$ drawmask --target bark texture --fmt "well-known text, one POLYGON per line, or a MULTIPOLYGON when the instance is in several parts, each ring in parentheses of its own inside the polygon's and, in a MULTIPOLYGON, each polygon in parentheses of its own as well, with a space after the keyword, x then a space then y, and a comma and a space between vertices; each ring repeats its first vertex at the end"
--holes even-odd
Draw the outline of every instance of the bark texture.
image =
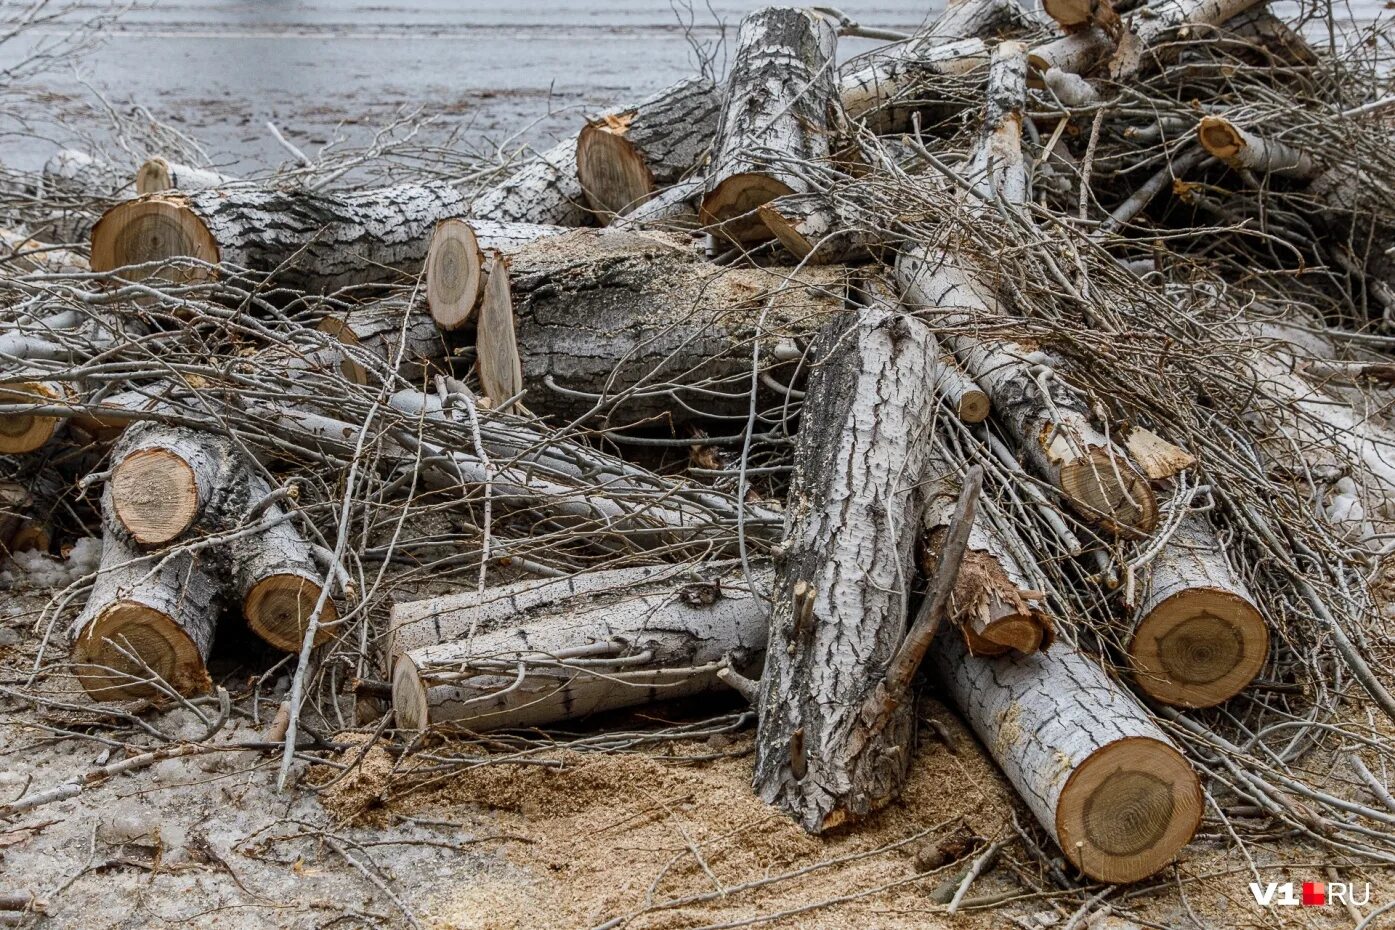
MULTIPOLYGON (((92 231, 92 269, 106 271, 134 264, 189 257, 210 264, 224 263, 256 273, 274 273, 279 284, 311 292, 327 292, 353 285, 388 282, 421 270, 432 229, 439 220, 462 213, 466 205, 458 191, 444 185, 398 187, 334 196, 299 190, 236 189, 156 194, 121 204, 107 211, 92 231)), ((211 273, 203 267, 184 267, 155 272, 161 276, 200 280, 211 273)))
MULTIPOLYGON (((527 606, 511 615, 496 611, 490 621, 509 624, 492 632, 478 627, 475 611, 467 607, 471 629, 461 639, 399 653, 393 669, 393 700, 398 726, 414 729, 446 723, 474 731, 511 727, 540 726, 601 712, 725 688, 717 674, 727 664, 745 672, 758 663, 766 640, 766 608, 761 595, 769 585, 769 568, 756 566, 754 579, 758 592, 749 591, 741 569, 728 563, 702 572, 658 572, 645 568, 608 572, 605 588, 581 580, 579 593, 548 585, 546 600, 535 589, 504 593, 504 603, 524 602, 527 606)), ((445 621, 459 628, 464 617, 445 621)))
POLYGON ((700 207, 700 218, 705 225, 720 226, 723 235, 737 242, 760 241, 770 235, 754 212, 762 204, 779 196, 808 189, 796 166, 823 161, 828 156, 834 94, 833 65, 837 36, 831 23, 817 14, 791 8, 767 7, 743 18, 724 99, 713 167, 707 192, 700 207))
POLYGON ((585 226, 590 215, 577 172, 577 138, 570 138, 560 142, 537 157, 511 176, 483 193, 471 205, 469 215, 476 219, 512 223, 547 224, 566 226, 585 226))
POLYGON ((588 120, 578 136, 576 160, 579 181, 591 208, 603 219, 626 213, 648 201, 658 189, 668 187, 683 179, 698 166, 709 152, 721 111, 721 94, 715 83, 705 78, 690 78, 669 87, 631 107, 610 111, 588 120))
POLYGON ((394 297, 362 304, 324 317, 317 326, 344 346, 335 352, 340 373, 354 384, 384 383, 395 376, 419 387, 433 374, 445 371, 446 345, 432 318, 408 297, 394 297))
POLYGON ((886 720, 864 721, 859 711, 877 686, 905 636, 916 540, 928 492, 925 483, 934 413, 933 374, 937 348, 927 326, 875 307, 832 323, 820 338, 797 441, 785 537, 773 584, 769 648, 762 680, 755 784, 762 799, 789 812, 810 832, 823 832, 882 807, 900 792, 911 751, 911 702, 903 702, 886 720))
POLYGON ((947 691, 1023 800, 1072 864, 1094 880, 1125 883, 1142 879, 1164 867, 1193 836, 1203 810, 1200 782, 1185 759, 1141 707, 1095 663, 1065 643, 1031 656, 988 659, 971 656, 960 637, 942 634, 930 660, 947 691))
POLYGON ((439 222, 432 234, 425 264, 425 292, 432 317, 443 332, 463 328, 473 315, 484 295, 486 251, 508 254, 534 241, 566 232, 566 227, 525 223, 505 223, 488 220, 453 218, 439 222))

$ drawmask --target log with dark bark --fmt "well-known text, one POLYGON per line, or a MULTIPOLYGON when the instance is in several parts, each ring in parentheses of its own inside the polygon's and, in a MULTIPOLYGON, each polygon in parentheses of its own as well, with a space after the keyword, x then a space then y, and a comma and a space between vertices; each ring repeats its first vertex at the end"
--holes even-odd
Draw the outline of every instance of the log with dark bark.
POLYGON ((450 331, 466 326, 483 297, 485 282, 485 251, 509 254, 534 241, 566 232, 566 227, 523 223, 511 223, 453 218, 439 222, 432 234, 425 263, 425 293, 432 317, 442 330, 450 331))
POLYGON ((763 595, 769 584, 769 567, 753 565, 752 591, 739 565, 710 563, 681 570, 641 568, 605 572, 604 586, 589 583, 584 575, 568 585, 526 583, 491 592, 495 604, 508 606, 484 613, 477 595, 431 601, 429 613, 437 623, 460 632, 460 639, 398 652, 393 665, 393 706, 398 727, 415 729, 446 724, 473 731, 545 725, 612 710, 726 688, 717 673, 727 666, 746 672, 757 666, 766 641, 766 608, 763 595))
POLYGON ((1198 777, 1186 760, 1142 708, 1093 661, 1065 642, 1031 656, 990 659, 971 656, 961 637, 946 633, 938 639, 930 661, 953 702, 958 706, 1017 792, 1073 865, 1094 880, 1132 883, 1155 873, 1168 864, 1193 835, 1200 821, 1203 799, 1198 777))
POLYGON ((132 265, 185 258, 200 262, 131 272, 128 276, 137 279, 152 276, 201 281, 215 273, 208 266, 224 263, 259 274, 275 273, 277 283, 309 292, 326 292, 353 285, 392 281, 419 271, 426 255, 430 232, 439 220, 463 213, 466 203, 458 192, 445 185, 405 186, 341 195, 318 194, 302 190, 271 190, 250 188, 155 194, 120 204, 105 213, 92 232, 92 268, 97 271, 108 271, 132 265))
POLYGON ((764 240, 771 235, 755 214, 758 207, 776 197, 809 189, 799 166, 827 159, 835 98, 833 72, 837 38, 833 25, 819 14, 791 8, 768 7, 743 18, 725 94, 709 186, 700 208, 700 219, 737 243, 764 240))
POLYGON ((912 716, 907 701, 893 707, 887 719, 865 721, 860 711, 886 673, 905 636, 916 540, 928 494, 930 443, 935 414, 933 373, 938 347, 924 323, 877 308, 838 318, 820 337, 798 437, 785 536, 773 581, 769 648, 762 680, 755 783, 762 798, 792 814, 807 830, 819 833, 865 815, 897 797, 911 754, 912 716))
POLYGON ((1245 688, 1259 674, 1267 657, 1269 638, 1267 624, 1242 581, 1233 575, 1222 544, 1203 517, 1191 516, 1181 522, 1148 565, 1143 596, 1135 611, 1136 624, 1125 648, 1137 686, 1148 696, 1164 704, 1186 707, 1210 707, 1225 701, 1245 688))
POLYGON ((721 110, 721 92, 711 80, 705 78, 686 79, 630 107, 610 111, 587 120, 578 137, 576 155, 578 178, 589 205, 604 220, 626 213, 648 201, 658 189, 670 187, 692 172, 709 152, 721 110))

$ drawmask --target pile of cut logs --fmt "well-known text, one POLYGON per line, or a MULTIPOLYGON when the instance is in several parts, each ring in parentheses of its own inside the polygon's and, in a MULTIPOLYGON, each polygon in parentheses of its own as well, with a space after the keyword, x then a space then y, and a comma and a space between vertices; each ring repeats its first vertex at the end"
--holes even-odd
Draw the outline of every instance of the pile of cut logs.
POLYGON ((664 699, 749 700, 756 724, 755 791, 815 833, 846 825, 896 800, 918 751, 917 689, 930 682, 961 712, 1070 866, 1096 881, 1134 882, 1172 862, 1198 829, 1207 789, 1328 842, 1389 857, 1394 842, 1296 769, 1293 720, 1330 728, 1342 693, 1395 713, 1367 640, 1395 476, 1395 442, 1382 413, 1394 292, 1388 106, 1359 66, 1331 60, 1253 0, 1044 0, 1042 15, 1010 0, 959 0, 913 35, 840 64, 838 36, 880 34, 826 10, 767 7, 743 19, 724 81, 700 76, 585 120, 578 133, 479 188, 424 180, 375 190, 235 178, 153 157, 134 173, 73 151, 57 156, 24 200, 25 232, 5 232, 0 429, 4 546, 58 546, 89 514, 104 539, 100 570, 56 599, 53 614, 86 603, 71 625, 70 669, 96 702, 208 691, 218 629, 238 618, 274 648, 297 654, 285 745, 294 748, 297 717, 354 686, 389 698, 396 728, 454 733, 540 727, 664 699))

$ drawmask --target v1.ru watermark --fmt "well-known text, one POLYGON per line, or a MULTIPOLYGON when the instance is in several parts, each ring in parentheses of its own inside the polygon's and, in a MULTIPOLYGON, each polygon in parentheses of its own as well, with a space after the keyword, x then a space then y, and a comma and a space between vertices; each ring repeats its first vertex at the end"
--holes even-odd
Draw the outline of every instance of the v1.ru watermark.
POLYGON ((1297 886, 1292 882, 1262 884, 1251 882, 1249 888, 1257 904, 1265 907, 1273 905, 1290 906, 1325 906, 1331 903, 1342 903, 1360 906, 1370 904, 1370 883, 1361 884, 1334 882, 1329 883, 1308 881, 1297 886), (1363 895, 1358 898, 1358 890, 1363 895))

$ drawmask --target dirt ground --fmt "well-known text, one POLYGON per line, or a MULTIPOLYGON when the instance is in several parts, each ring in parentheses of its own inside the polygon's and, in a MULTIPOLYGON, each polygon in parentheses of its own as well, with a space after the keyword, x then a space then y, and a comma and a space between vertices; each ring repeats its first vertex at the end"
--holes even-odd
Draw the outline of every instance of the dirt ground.
MULTIPOLYGON (((750 792, 752 732, 747 723, 696 739, 653 743, 616 755, 570 748, 440 743, 401 759, 370 737, 378 725, 340 731, 324 764, 296 763, 291 788, 276 791, 274 756, 242 745, 259 739, 287 684, 273 674, 254 697, 249 668, 214 662, 233 711, 221 727, 216 698, 187 707, 94 707, 66 674, 29 677, 42 637, 43 607, 69 576, 59 570, 13 575, 0 625, 0 802, 45 791, 151 747, 203 744, 196 752, 93 783, 78 795, 0 820, 0 893, 29 892, 40 901, 40 911, 0 915, 16 926, 94 930, 177 926, 219 928, 427 927, 436 930, 512 930, 516 928, 879 928, 1187 928, 1352 927, 1355 918, 1340 907, 1261 909, 1248 891, 1254 875, 1209 819, 1173 868, 1140 886, 1059 890, 1013 829, 1014 817, 1037 845, 1050 846, 961 721, 933 699, 922 701, 919 745, 903 800, 853 829, 813 839, 750 792), (995 841, 1004 845, 952 915, 947 904, 971 864, 995 841)), ((1290 843, 1248 847, 1264 881, 1324 879, 1331 853, 1290 843)), ((650 709, 606 726, 639 732, 717 713, 739 718, 740 707, 708 705, 650 709)), ((1340 875, 1341 880, 1372 882, 1371 910, 1394 895, 1379 873, 1340 875)), ((1382 915, 1370 927, 1395 927, 1382 915)))

